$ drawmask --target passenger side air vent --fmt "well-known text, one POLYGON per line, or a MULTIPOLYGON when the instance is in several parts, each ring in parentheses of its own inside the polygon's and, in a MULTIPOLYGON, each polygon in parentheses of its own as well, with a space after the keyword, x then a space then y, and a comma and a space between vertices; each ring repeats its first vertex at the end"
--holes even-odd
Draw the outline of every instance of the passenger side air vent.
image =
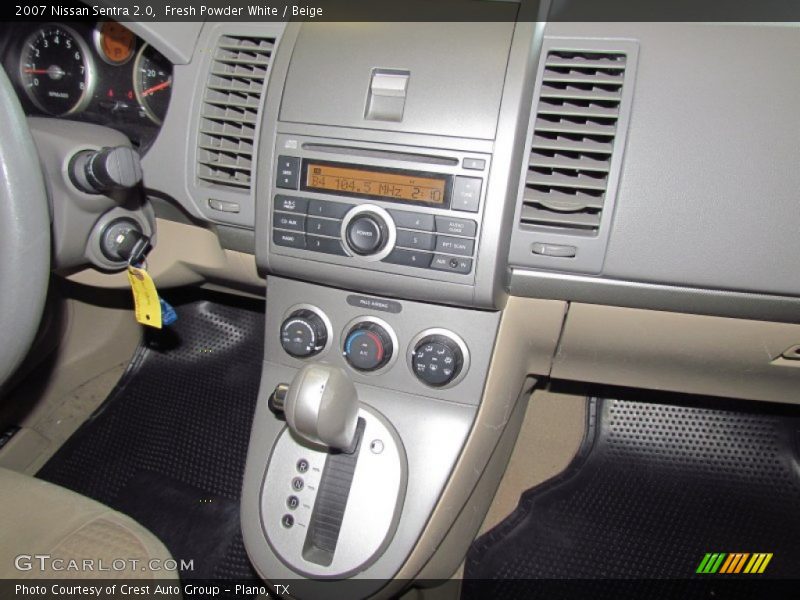
POLYGON ((611 230, 634 90, 639 44, 633 40, 545 37, 538 66, 528 133, 527 159, 520 166, 519 194, 508 262, 513 267, 548 269, 597 274, 602 268, 611 230))
POLYGON ((553 49, 548 51, 542 75, 520 218, 521 225, 587 235, 597 235, 607 195, 613 153, 615 149, 627 60, 625 52, 598 52, 553 49))
POLYGON ((221 35, 218 41, 212 61, 201 112, 198 140, 198 179, 213 185, 249 190, 251 185, 255 138, 259 120, 259 110, 269 67, 276 40, 272 37, 221 35))

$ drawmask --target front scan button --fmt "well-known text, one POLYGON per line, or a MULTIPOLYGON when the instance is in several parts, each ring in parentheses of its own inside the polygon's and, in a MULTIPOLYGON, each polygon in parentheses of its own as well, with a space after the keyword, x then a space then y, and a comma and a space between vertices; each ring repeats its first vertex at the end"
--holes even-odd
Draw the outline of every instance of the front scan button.
POLYGON ((445 236, 438 236, 436 250, 441 253, 456 254, 466 256, 471 256, 474 250, 474 240, 468 239, 445 236))

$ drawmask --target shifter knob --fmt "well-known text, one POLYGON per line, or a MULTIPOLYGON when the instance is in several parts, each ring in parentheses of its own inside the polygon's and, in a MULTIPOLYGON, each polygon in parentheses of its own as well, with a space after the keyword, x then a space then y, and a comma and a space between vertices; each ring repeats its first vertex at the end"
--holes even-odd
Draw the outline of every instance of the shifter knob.
POLYGON ((331 448, 346 451, 352 450, 355 441, 359 407, 356 389, 351 379, 342 369, 322 364, 308 364, 297 373, 283 399, 283 409, 288 426, 298 435, 314 443, 321 443, 331 448))

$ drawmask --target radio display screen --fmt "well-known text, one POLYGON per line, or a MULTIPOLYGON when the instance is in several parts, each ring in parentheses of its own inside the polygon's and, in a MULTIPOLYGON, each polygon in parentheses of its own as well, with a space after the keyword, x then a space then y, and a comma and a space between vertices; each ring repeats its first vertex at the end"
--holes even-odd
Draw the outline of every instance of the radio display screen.
POLYGON ((380 167, 367 167, 342 163, 304 159, 303 165, 301 189, 338 194, 348 196, 407 203, 415 203, 447 208, 451 183, 451 175, 380 167))

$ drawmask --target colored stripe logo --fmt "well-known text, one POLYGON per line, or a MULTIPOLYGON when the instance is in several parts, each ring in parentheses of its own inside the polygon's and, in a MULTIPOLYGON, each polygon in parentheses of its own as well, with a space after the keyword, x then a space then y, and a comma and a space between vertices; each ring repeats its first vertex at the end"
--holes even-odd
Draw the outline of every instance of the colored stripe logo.
POLYGON ((772 558, 774 553, 706 553, 696 570, 696 574, 763 574, 772 558))

